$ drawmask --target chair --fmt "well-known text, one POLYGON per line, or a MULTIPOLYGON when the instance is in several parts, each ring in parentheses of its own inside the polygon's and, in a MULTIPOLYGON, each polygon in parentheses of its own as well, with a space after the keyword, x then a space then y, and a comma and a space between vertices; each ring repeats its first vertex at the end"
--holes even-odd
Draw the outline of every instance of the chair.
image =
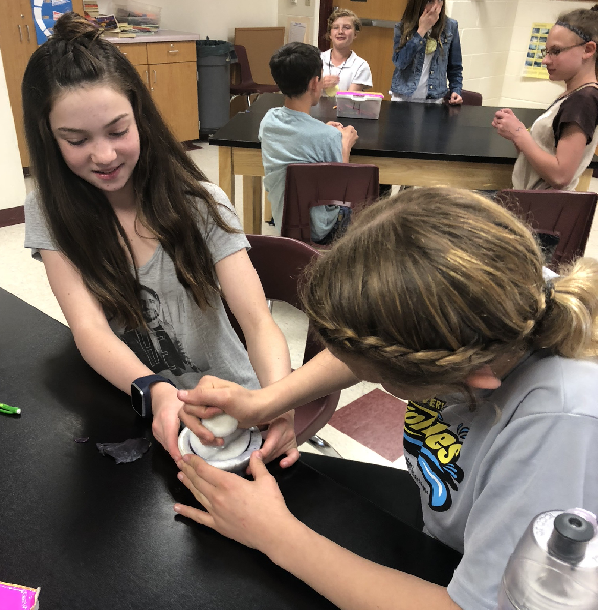
POLYGON ((536 233, 560 238, 548 266, 555 269, 561 264, 568 263, 583 255, 590 231, 597 204, 597 194, 588 192, 537 190, 514 190, 506 189, 496 193, 496 200, 531 226, 536 233))
POLYGON ((240 68, 241 76, 241 82, 237 84, 231 84, 230 89, 231 99, 238 95, 246 95, 248 107, 250 106, 250 94, 272 93, 279 92, 278 85, 258 84, 253 80, 249 63, 245 47, 241 45, 234 46, 240 68))
MULTIPOLYGON (((463 105, 482 106, 483 98, 481 93, 466 90, 462 90, 461 95, 463 101, 463 105)), ((450 94, 448 93, 444 98, 445 100, 449 100, 450 94)))
MULTIPOLYGON (((261 235, 247 235, 251 248, 248 254, 260 278, 267 299, 283 301, 299 309, 301 308, 298 290, 298 283, 306 266, 310 263, 314 256, 321 256, 318 252, 306 244, 284 237, 261 235)), ((340 395, 339 391, 296 408, 295 413, 295 429, 298 445, 311 439, 329 420, 335 411, 340 395)), ((307 362, 324 348, 309 325, 303 363, 307 362)), ((235 318, 226 306, 231 324, 245 345, 243 334, 235 318)), ((329 445, 317 437, 312 443, 320 447, 329 445)))
POLYGON ((379 170, 377 166, 345 163, 309 163, 304 164, 290 164, 287 168, 283 212, 280 235, 315 245, 310 239, 310 209, 315 206, 332 204, 345 206, 357 209, 370 204, 378 198, 379 184, 379 170))

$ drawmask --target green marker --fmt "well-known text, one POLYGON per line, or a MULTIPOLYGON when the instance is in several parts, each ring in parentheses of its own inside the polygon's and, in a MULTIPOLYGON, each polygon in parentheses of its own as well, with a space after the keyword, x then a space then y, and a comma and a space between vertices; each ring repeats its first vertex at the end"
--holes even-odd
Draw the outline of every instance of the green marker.
POLYGON ((21 409, 16 407, 13 407, 4 403, 0 403, 0 413, 12 415, 20 415, 21 413, 21 409))

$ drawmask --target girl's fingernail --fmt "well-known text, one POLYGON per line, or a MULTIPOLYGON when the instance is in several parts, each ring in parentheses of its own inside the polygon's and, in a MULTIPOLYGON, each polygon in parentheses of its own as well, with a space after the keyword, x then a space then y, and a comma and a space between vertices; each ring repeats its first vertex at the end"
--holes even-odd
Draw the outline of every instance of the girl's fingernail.
POLYGON ((190 454, 186 454, 182 456, 184 457, 182 458, 185 463, 189 463, 191 459, 191 455, 190 454))
POLYGON ((182 481, 183 479, 183 473, 179 472, 177 475, 177 478, 182 481))
POLYGON ((179 390, 179 392, 178 393, 180 398, 187 398, 188 394, 189 393, 185 390, 179 390))
POLYGON ((178 513, 182 512, 181 511, 181 505, 177 504, 175 504, 174 507, 174 511, 178 513))

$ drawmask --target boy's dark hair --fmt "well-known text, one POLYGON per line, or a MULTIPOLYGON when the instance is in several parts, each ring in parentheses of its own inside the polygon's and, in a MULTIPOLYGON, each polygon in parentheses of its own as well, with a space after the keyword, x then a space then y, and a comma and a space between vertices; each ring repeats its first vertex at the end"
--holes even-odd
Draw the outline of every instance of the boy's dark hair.
POLYGON ((322 72, 322 62, 319 49, 309 44, 297 42, 292 42, 285 45, 275 52, 271 58, 269 64, 273 78, 283 94, 289 97, 297 97, 303 95, 308 89, 309 82, 316 76, 320 79, 322 72))

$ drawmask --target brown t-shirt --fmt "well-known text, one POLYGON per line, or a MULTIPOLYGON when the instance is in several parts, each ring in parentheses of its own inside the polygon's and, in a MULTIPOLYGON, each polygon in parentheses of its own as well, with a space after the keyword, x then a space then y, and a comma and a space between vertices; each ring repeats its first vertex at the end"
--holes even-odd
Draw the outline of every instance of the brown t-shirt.
POLYGON ((598 124, 598 91, 596 87, 591 86, 587 86, 574 92, 566 98, 560 106, 553 122, 553 128, 556 148, 565 126, 570 123, 574 123, 580 127, 586 137, 586 145, 592 141, 595 130, 598 124))
MULTIPOLYGON (((574 123, 580 127, 585 135, 587 142, 579 165, 571 181, 563 190, 575 190, 580 176, 590 163, 597 145, 598 137, 597 106, 598 102, 597 87, 592 85, 587 85, 565 97, 558 98, 534 123, 530 129, 530 134, 537 145, 544 151, 552 155, 556 154, 557 144, 563 133, 564 128, 567 124, 574 123)), ((529 162, 525 155, 521 151, 514 166, 512 177, 513 189, 552 189, 553 187, 540 176, 529 162)))

